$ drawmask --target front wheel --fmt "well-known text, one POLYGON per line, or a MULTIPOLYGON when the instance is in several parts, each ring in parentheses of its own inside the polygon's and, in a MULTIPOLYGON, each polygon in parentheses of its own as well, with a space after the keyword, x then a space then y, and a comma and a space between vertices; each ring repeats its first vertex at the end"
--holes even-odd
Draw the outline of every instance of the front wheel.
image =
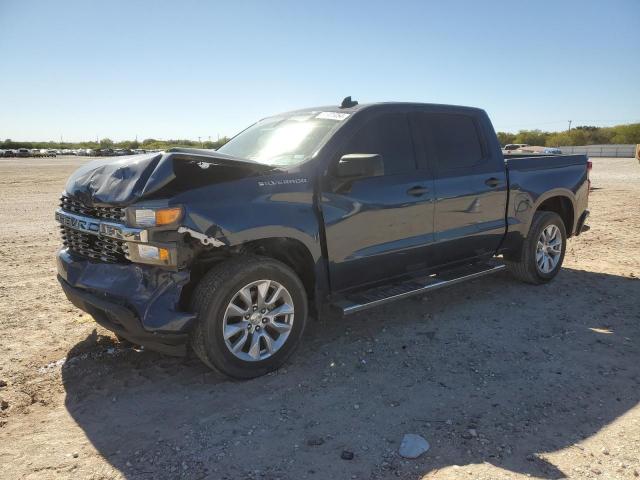
POLYGON ((532 222, 528 236, 523 243, 519 261, 506 261, 507 266, 512 274, 517 278, 528 283, 537 284, 546 283, 555 277, 561 268, 565 254, 567 237, 564 223, 559 215, 553 212, 541 211, 535 213, 532 222))
POLYGON ((305 328, 308 312, 306 293, 303 284, 293 270, 281 262, 269 258, 254 256, 245 256, 223 262, 211 269, 199 283, 192 298, 192 307, 199 317, 192 333, 191 344, 194 351, 204 363, 234 378, 246 379, 263 375, 281 366, 292 353, 299 342, 305 328))

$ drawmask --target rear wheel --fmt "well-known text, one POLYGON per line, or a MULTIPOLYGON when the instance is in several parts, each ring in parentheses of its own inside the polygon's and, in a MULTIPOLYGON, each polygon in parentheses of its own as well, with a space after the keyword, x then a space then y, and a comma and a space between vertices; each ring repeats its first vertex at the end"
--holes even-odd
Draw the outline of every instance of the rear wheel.
POLYGON ((506 261, 508 268, 515 277, 528 283, 537 284, 546 283, 556 276, 562 265, 566 248, 566 230, 563 222, 559 215, 553 212, 541 211, 535 213, 533 219, 528 236, 523 243, 519 261, 506 261))
POLYGON ((254 256, 245 256, 226 261, 210 270, 197 286, 192 299, 192 307, 199 317, 192 333, 191 343, 194 351, 204 363, 232 377, 244 379, 260 376, 281 366, 292 353, 299 342, 305 327, 308 309, 305 289, 296 274, 287 265, 272 259, 254 256))

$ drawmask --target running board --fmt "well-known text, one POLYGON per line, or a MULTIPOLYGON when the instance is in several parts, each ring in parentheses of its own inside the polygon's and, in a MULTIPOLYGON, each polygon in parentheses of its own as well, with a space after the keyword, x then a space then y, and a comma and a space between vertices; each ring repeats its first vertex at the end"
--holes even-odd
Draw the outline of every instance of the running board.
POLYGON ((412 296, 426 293, 438 289, 498 272, 504 270, 506 265, 496 262, 487 262, 478 264, 467 265, 442 272, 438 274, 374 288, 356 293, 349 294, 332 303, 333 307, 337 308, 344 315, 348 315, 367 309, 412 296))

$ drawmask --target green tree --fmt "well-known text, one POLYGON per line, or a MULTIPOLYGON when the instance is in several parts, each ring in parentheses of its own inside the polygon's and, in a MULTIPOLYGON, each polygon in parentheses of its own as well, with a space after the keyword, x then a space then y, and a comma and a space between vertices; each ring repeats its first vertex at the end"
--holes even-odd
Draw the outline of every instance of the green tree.
POLYGON ((530 145, 535 146, 540 146, 545 145, 546 138, 549 134, 540 130, 520 130, 516 135, 514 141, 511 143, 521 143, 530 145))
POLYGON ((114 144, 113 140, 112 140, 108 138, 104 138, 99 141, 101 149, 102 148, 113 148, 114 144))
POLYGON ((497 132, 497 136, 499 141, 502 146, 504 146, 511 143, 514 143, 515 135, 516 134, 505 132, 497 132))

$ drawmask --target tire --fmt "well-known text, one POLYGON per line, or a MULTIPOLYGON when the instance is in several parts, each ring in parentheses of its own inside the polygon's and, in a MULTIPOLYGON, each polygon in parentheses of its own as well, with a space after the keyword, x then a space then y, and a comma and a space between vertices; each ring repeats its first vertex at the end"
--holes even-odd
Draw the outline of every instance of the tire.
POLYGON ((116 333, 115 335, 118 341, 121 345, 123 347, 127 347, 127 348, 136 346, 134 343, 122 336, 116 333))
POLYGON ((532 284, 541 284, 546 283, 553 279, 561 269, 566 249, 567 239, 566 231, 564 223, 560 216, 554 212, 540 211, 534 214, 531 226, 527 237, 523 243, 519 261, 511 261, 505 260, 506 265, 513 276, 522 281, 532 284), (544 267, 540 267, 538 253, 538 241, 542 240, 543 232, 555 232, 557 228, 557 238, 560 238, 561 243, 556 260, 553 254, 557 249, 550 249, 548 256, 554 257, 552 269, 551 264, 543 261, 544 267))
POLYGON ((307 295, 304 286, 293 270, 281 262, 269 258, 256 256, 243 256, 222 262, 211 269, 198 283, 191 300, 191 308, 197 315, 197 321, 191 333, 191 346, 196 355, 208 366, 236 379, 248 379, 263 375, 280 367, 294 351, 303 335, 308 315, 307 295), (225 339, 224 332, 237 330, 235 336, 225 339), (278 293, 282 292, 272 305, 265 302, 278 293), (265 293, 260 297, 265 281, 269 282, 265 293), (235 352, 231 351, 244 339, 244 344, 235 352), (240 292, 250 293, 250 305, 245 301, 248 297, 240 292), (278 311, 292 312, 275 317, 278 311), (242 315, 235 315, 239 311, 247 309, 242 315), (258 304, 265 308, 254 309, 258 304), (254 337, 258 338, 255 349, 254 337), (269 353, 269 345, 274 353, 269 353))

